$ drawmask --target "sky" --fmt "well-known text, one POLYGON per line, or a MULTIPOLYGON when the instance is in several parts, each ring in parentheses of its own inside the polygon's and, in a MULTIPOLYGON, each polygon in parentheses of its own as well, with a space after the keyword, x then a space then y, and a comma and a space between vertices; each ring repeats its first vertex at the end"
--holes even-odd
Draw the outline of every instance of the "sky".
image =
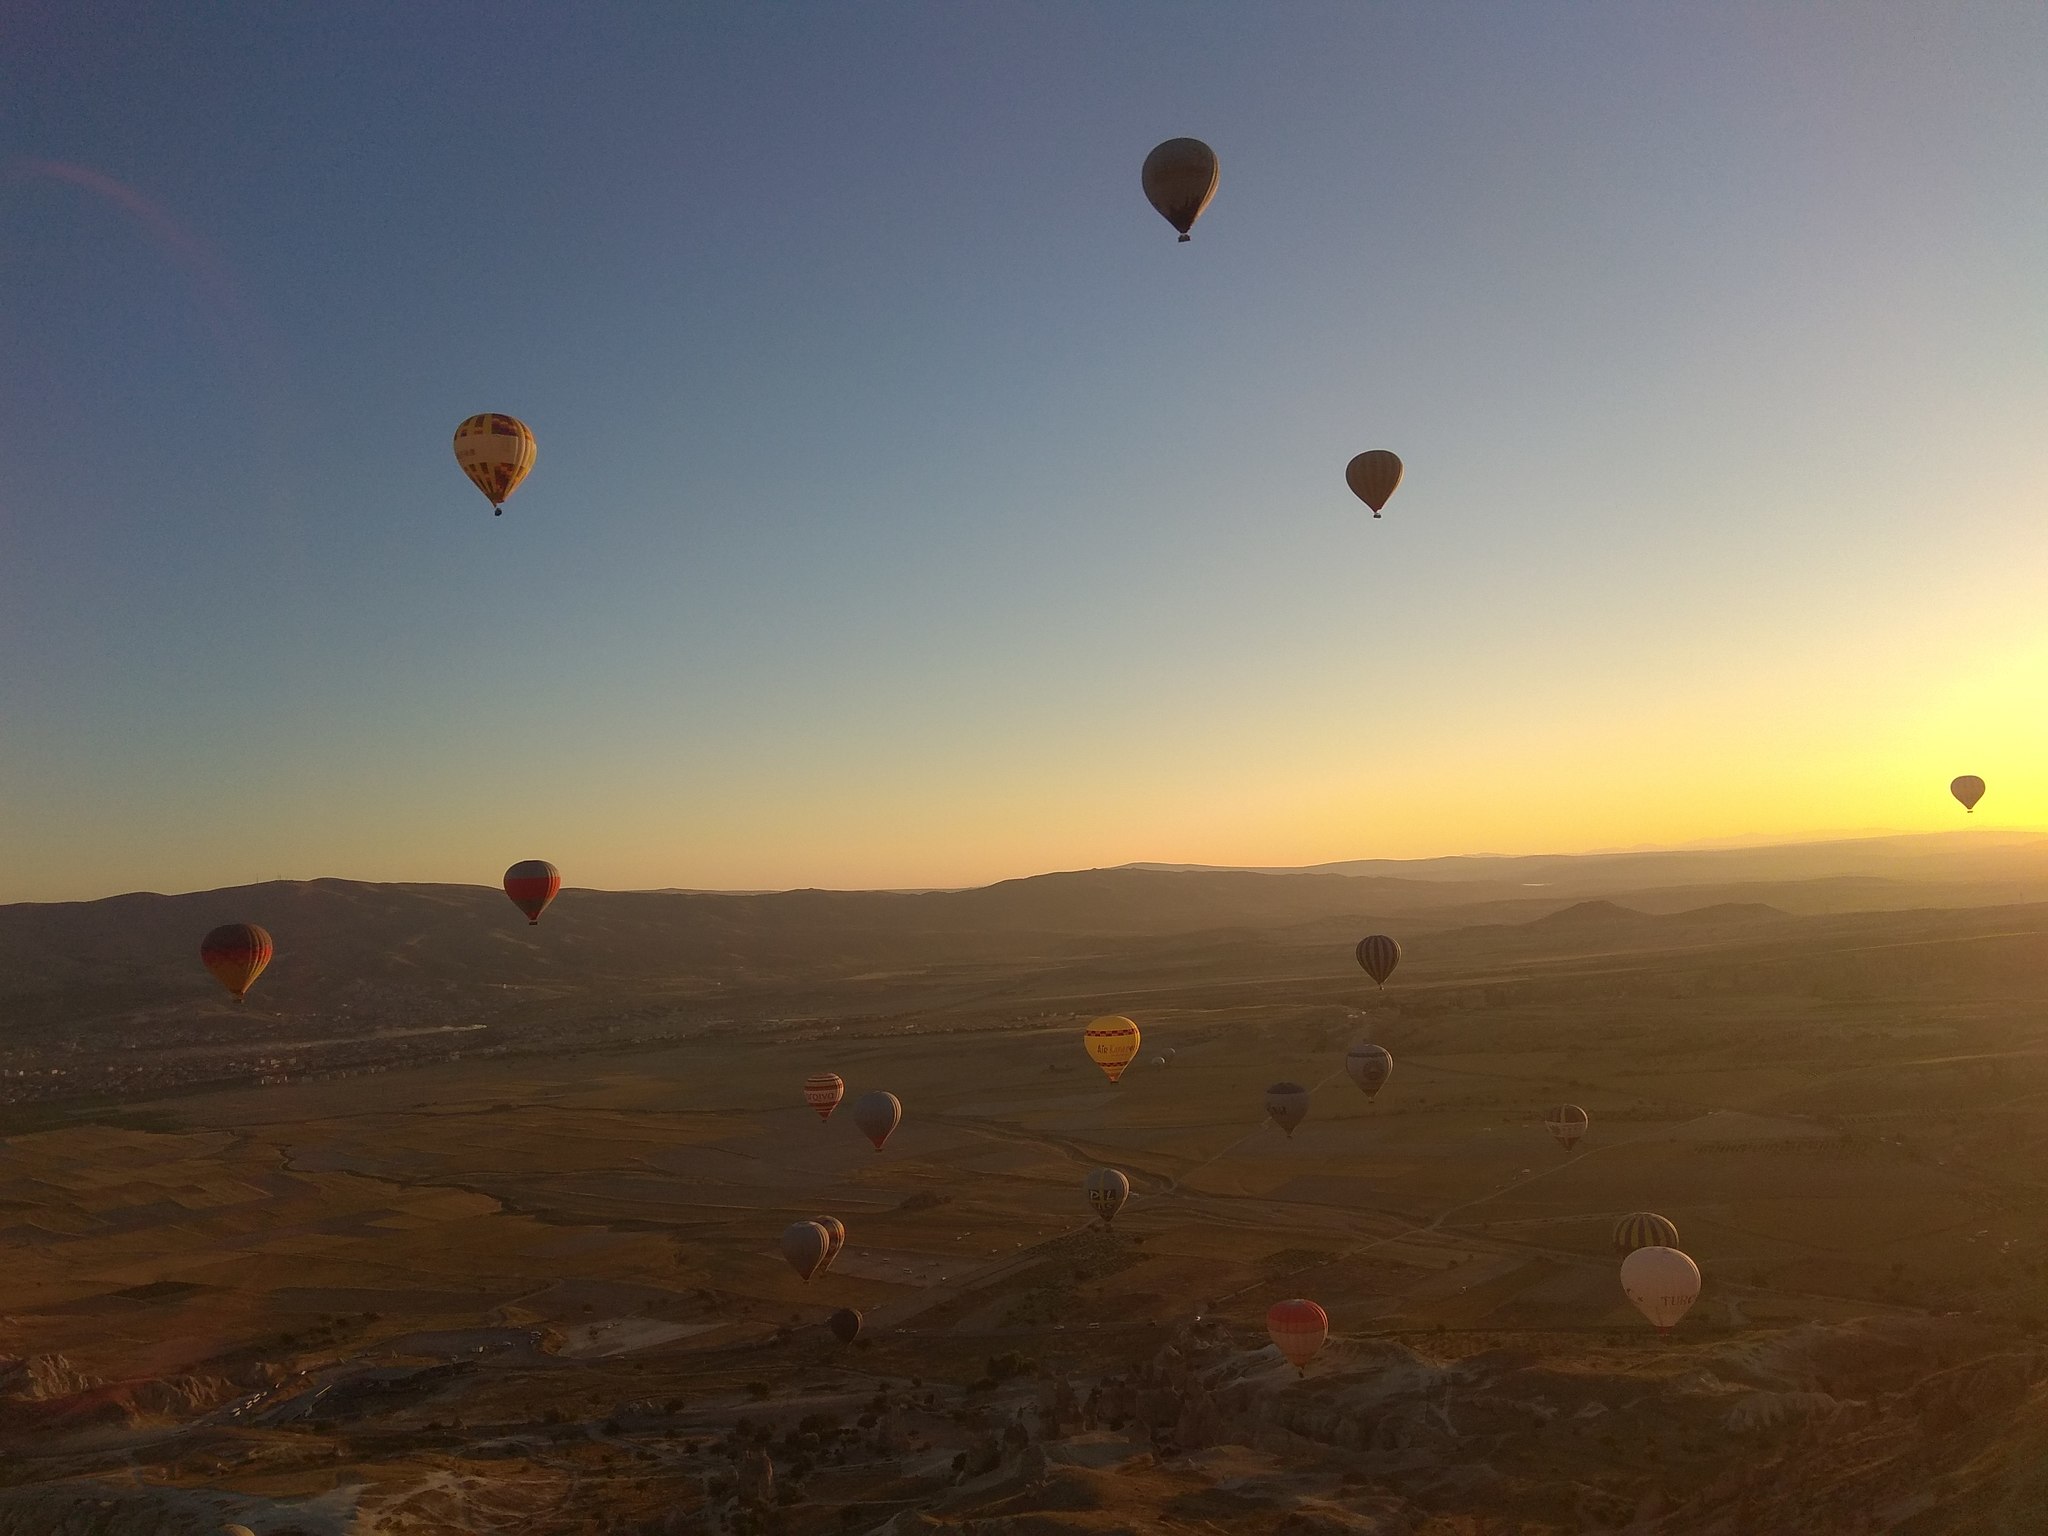
POLYGON ((2048 825, 2048 90, 2048 7, 2005 5, 1153 4, 73 6, 10 0, 0 38, 0 900, 61 900, 312 876, 491 883, 516 858, 551 858, 572 886, 944 886, 1135 860, 1246 863, 1579 849, 1962 825, 1945 785, 1968 771, 1991 785, 1970 825, 2048 825), (452 461, 454 424, 480 410, 521 416, 540 445, 534 472, 497 519, 452 461), (1186 246, 1141 198, 1138 167, 1154 142, 1185 134, 1217 148, 1221 187, 1186 246), (1344 463, 1373 446, 1400 453, 1407 478, 1378 522, 1343 487, 1344 463))

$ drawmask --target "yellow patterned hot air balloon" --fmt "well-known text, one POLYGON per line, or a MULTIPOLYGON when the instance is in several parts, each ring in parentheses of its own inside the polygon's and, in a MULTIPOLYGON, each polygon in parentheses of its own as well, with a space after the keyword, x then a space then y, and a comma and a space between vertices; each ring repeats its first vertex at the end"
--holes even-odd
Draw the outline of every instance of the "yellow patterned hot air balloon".
POLYGON ((1140 1031, 1135 1022, 1123 1016, 1106 1016, 1095 1020, 1086 1027, 1084 1043, 1091 1060, 1102 1069, 1112 1083, 1117 1082, 1140 1049, 1140 1031))
POLYGON ((457 429, 453 441, 455 455, 462 470, 493 505, 495 515, 502 514, 502 504, 516 490, 534 464, 537 450, 534 435, 521 420, 501 413, 483 413, 464 420, 457 429))

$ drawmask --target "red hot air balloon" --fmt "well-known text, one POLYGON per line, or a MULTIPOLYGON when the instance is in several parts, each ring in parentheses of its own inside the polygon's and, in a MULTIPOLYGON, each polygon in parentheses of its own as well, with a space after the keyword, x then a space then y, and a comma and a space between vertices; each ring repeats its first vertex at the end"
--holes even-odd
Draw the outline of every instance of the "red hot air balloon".
POLYGON ((247 992, 273 957, 273 940, 263 928, 250 924, 230 924, 213 929, 202 940, 200 955, 204 965, 238 1002, 243 1001, 247 992))
POLYGON ((1284 1357, 1304 1375, 1307 1366, 1324 1346, 1328 1332, 1328 1319, 1324 1309, 1312 1301, 1297 1298, 1276 1303, 1268 1313, 1269 1335, 1284 1357))
POLYGON ((845 1090, 844 1080, 835 1073, 826 1072, 809 1075, 804 1082, 804 1094, 806 1102, 822 1119, 827 1121, 843 1098, 845 1090))
POLYGON ((849 1110, 856 1126, 871 1140, 877 1151, 881 1150, 900 1122, 902 1113, 901 1103, 894 1094, 882 1091, 873 1091, 856 1100, 849 1110))
POLYGON ((541 914, 555 898, 561 886, 561 876, 556 867, 544 860, 527 860, 515 864, 506 871, 503 882, 506 893, 512 901, 528 918, 530 925, 537 925, 541 914))
POLYGON ((1355 952, 1358 963, 1375 981, 1377 985, 1383 986, 1400 961, 1402 954, 1399 943, 1388 935, 1368 935, 1359 942, 1355 952))
POLYGON ((1981 777, 1973 775, 1964 775, 1953 780, 1950 787, 1952 795, 1968 812, 1972 812, 1985 793, 1986 785, 1981 777))

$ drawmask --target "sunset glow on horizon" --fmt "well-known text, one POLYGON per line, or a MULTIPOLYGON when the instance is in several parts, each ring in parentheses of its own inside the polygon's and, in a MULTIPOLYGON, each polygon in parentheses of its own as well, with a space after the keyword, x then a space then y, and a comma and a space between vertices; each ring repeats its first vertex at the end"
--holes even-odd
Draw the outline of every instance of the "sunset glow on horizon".
POLYGON ((573 887, 941 887, 1130 861, 1262 865, 2048 825, 2048 286, 2047 12, 1282 7, 1238 12, 1144 5, 994 11, 927 6, 588 16, 513 6, 484 59, 451 13, 128 18, 125 47, 34 16, 8 44, 0 413, 0 901, 45 901, 322 876, 492 884, 513 859, 549 858, 573 887), (449 455, 455 423, 479 411, 517 414, 538 439, 532 476, 495 519, 449 455), (1185 246, 1138 194, 1145 150, 1176 133, 1216 145, 1221 187, 1185 246), (1378 522, 1344 488, 1349 457, 1393 447, 1407 475, 1378 522), (1946 790, 1966 772, 1990 784, 1972 816, 1946 790))

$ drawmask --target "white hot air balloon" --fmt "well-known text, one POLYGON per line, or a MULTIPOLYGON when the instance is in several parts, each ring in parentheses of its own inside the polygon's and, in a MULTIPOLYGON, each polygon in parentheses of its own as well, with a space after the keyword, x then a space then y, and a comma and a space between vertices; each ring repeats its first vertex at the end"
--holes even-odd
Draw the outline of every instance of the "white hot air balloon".
POLYGON ((1651 1245, 1629 1253, 1620 1266, 1620 1280, 1626 1296, 1662 1334, 1668 1334, 1694 1304, 1701 1289, 1701 1274, 1695 1262, 1679 1249, 1651 1245))

